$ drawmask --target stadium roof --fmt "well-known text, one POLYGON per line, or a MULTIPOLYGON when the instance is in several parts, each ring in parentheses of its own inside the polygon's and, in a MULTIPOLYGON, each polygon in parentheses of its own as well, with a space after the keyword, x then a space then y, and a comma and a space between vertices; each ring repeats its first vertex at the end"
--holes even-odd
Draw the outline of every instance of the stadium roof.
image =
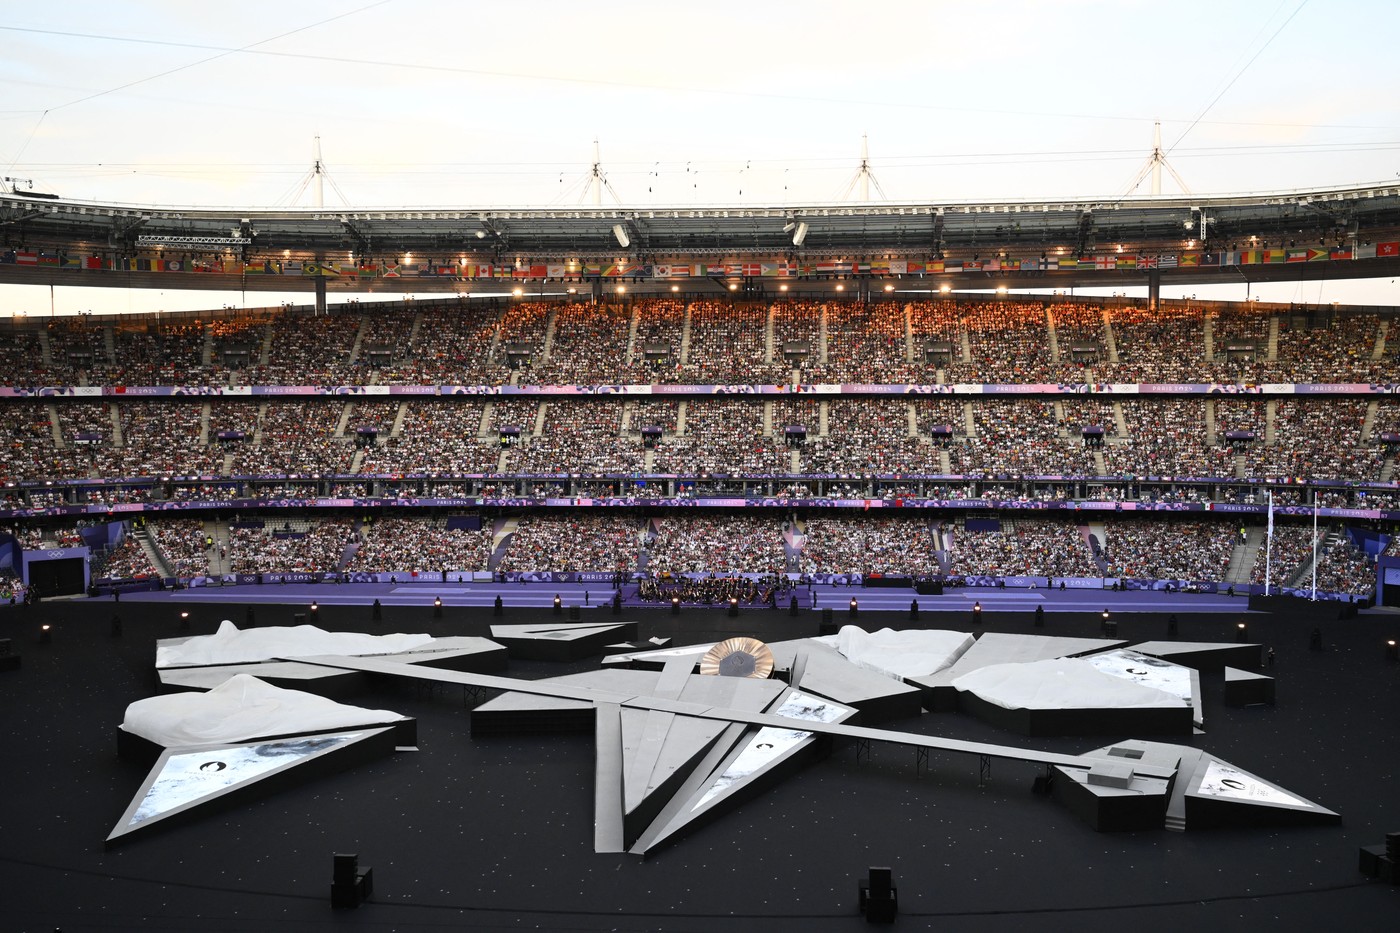
MULTIPOLYGON (((134 255, 164 250, 192 256, 233 252, 244 256, 399 260, 408 253, 422 261, 577 261, 625 259, 646 262, 708 257, 812 259, 850 259, 1084 255, 1122 250, 1145 253, 1301 246, 1338 247, 1369 243, 1400 230, 1400 183, 1209 196, 1131 196, 1114 199, 848 203, 652 208, 616 206, 499 209, 435 208, 334 209, 330 208, 261 209, 138 205, 71 200, 30 192, 0 194, 0 232, 6 248, 72 250, 134 255)), ((1356 269, 1348 263, 1303 263, 1312 269, 1286 268, 1288 278, 1393 276, 1392 262, 1373 260, 1356 269)), ((1222 270, 1174 270, 1169 277, 1178 282, 1219 280, 1222 270)), ((1251 281, 1279 277, 1284 272, 1264 266, 1247 271, 1251 281)), ((1075 282, 1056 275, 1058 284, 1119 284, 1128 280, 1075 282)))

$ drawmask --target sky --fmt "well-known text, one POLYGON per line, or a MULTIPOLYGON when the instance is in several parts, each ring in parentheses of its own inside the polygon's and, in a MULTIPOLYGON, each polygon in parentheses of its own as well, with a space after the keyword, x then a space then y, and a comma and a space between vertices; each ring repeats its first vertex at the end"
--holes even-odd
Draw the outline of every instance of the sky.
MULTIPOLYGON (((1400 98, 1393 94, 1394 0, 1247 0, 1164 4, 1116 0, 884 3, 867 7, 827 2, 575 3, 535 0, 529 4, 378 0, 250 1, 229 9, 170 2, 6 3, 0 31, 0 173, 66 197, 137 204, 263 207, 313 204, 309 173, 319 136, 329 205, 400 207, 564 206, 580 203, 596 140, 609 189, 602 197, 629 207, 826 202, 849 199, 864 136, 875 181, 871 200, 938 202, 985 198, 1099 198, 1126 194, 1150 153, 1157 120, 1169 164, 1194 194, 1241 193, 1392 181, 1400 172, 1400 98)), ((0 288, 0 311, 145 310, 241 304, 243 295, 146 294, 104 289, 23 290, 0 288)), ((1268 300, 1400 304, 1396 283, 1284 285, 1253 294, 1268 300)), ((1241 285, 1214 297, 1242 299, 1241 285)), ((1181 190, 1168 173, 1163 193, 1181 190)))

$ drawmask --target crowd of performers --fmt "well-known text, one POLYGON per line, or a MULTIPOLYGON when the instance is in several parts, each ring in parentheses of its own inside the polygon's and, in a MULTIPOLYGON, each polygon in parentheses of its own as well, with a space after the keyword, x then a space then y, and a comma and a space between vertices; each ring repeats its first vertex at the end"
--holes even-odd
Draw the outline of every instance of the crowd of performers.
POLYGON ((682 604, 725 605, 732 599, 743 605, 768 605, 776 608, 780 600, 786 600, 794 583, 780 574, 753 578, 734 576, 711 576, 694 579, 664 574, 659 577, 645 579, 639 585, 638 598, 646 602, 668 603, 678 598, 682 604))

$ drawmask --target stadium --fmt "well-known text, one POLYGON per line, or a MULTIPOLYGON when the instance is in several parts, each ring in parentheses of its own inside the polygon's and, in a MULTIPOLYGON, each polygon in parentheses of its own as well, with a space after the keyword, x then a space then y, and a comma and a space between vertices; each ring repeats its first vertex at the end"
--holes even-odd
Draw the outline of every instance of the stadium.
MULTIPOLYGON (((1138 194, 1101 198, 877 199, 614 205, 595 149, 586 203, 540 207, 177 207, 62 196, 10 180, 0 198, 0 285, 124 294, 132 313, 18 314, 0 321, 0 616, 8 771, 6 867, 17 929, 311 929, 331 922, 410 929, 840 930, 858 928, 857 876, 893 865, 903 926, 979 930, 1262 925, 1378 927, 1396 909, 1395 887, 1356 869, 1356 853, 1400 829, 1394 723, 1400 520, 1400 311, 1387 304, 1201 298, 1190 293, 1388 279, 1400 271, 1400 184, 1386 182, 1229 194, 1138 194), (440 639, 498 637, 497 627, 565 625, 628 625, 629 649, 702 646, 743 635, 772 645, 794 690, 804 667, 779 646, 842 629, 953 630, 1032 641, 1046 636, 1251 649, 1243 665, 1270 683, 1267 705, 1228 703, 1231 675, 1208 662, 1195 675, 1196 728, 1175 741, 1218 755, 1345 816, 1342 824, 1099 833, 1042 800, 1051 769, 906 752, 895 739, 835 737, 816 762, 643 861, 599 844, 603 727, 560 719, 497 736, 485 714, 512 692, 471 677, 507 668, 467 668, 460 684, 364 666, 346 697, 414 717, 421 753, 387 757, 107 851, 100 840, 149 767, 110 753, 125 704, 209 687, 152 671, 151 655, 234 622, 248 631, 309 622, 342 633, 423 632, 440 639), (330 855, 350 850, 376 865, 376 893, 355 912, 330 910, 330 855), (165 294, 241 295, 231 306, 164 311, 165 294)), ((1008 742, 1006 722, 949 706, 939 684, 909 710, 870 702, 851 722, 964 746, 1008 742)), ((603 642, 562 659, 511 646, 509 676, 530 682, 596 676, 603 642)), ((1115 726, 1015 739, 1041 756, 1070 756, 1129 735, 1115 726)))

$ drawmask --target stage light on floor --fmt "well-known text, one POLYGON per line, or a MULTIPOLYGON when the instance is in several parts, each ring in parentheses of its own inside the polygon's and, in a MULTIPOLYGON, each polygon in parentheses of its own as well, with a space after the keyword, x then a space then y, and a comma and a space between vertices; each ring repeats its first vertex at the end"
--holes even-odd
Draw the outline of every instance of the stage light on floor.
POLYGON ((1238 622, 1236 628, 1236 642, 1241 643, 1246 642, 1248 637, 1247 626, 1245 622, 1238 622))
POLYGON ((189 611, 181 611, 179 615, 179 628, 182 630, 189 630, 190 626, 189 615, 189 611))
POLYGON ((313 625, 319 620, 319 607, 317 601, 312 601, 309 607, 309 618, 313 625))
POLYGON ((919 607, 917 599, 911 600, 909 615, 910 620, 918 620, 919 616, 919 607))
POLYGON ((441 597, 435 597, 433 615, 434 618, 442 618, 443 614, 442 609, 443 605, 441 597))
POLYGON ((1400 647, 1395 639, 1391 639, 1386 642, 1386 660, 1393 662, 1400 661, 1400 647))
POLYGON ((553 600, 553 612, 556 616, 562 614, 562 600, 560 596, 556 594, 553 600))
POLYGON ((898 912, 898 903, 897 888, 892 883, 892 869, 888 867, 876 867, 872 866, 869 870, 868 878, 860 882, 858 887, 859 909, 865 916, 868 923, 893 923, 898 912))
POLYGON ((972 611, 972 623, 975 625, 980 625, 982 621, 982 608, 979 601, 974 603, 972 611))
POLYGON ((673 596, 671 599, 671 611, 673 615, 679 614, 681 601, 679 597, 673 596))
POLYGON ((333 858, 333 879, 331 895, 332 907, 338 909, 355 909, 363 902, 371 899, 373 885, 372 881, 373 869, 367 867, 361 871, 358 866, 358 857, 354 854, 335 854, 333 858))
POLYGON ((857 616, 859 607, 858 604, 858 600, 854 597, 852 597, 849 602, 849 608, 848 612, 849 616, 853 618, 857 616))
POLYGON ((731 617, 737 617, 738 613, 738 599, 735 597, 730 597, 728 603, 729 608, 727 613, 731 617))
POLYGON ((40 626, 40 630, 38 640, 40 644, 50 644, 52 636, 52 628, 50 624, 45 623, 40 626))
POLYGON ((371 613, 372 621, 382 621, 382 605, 380 600, 377 597, 373 602, 371 608, 371 613))
POLYGON ((493 616, 503 616, 503 600, 499 595, 495 597, 493 605, 493 616))

